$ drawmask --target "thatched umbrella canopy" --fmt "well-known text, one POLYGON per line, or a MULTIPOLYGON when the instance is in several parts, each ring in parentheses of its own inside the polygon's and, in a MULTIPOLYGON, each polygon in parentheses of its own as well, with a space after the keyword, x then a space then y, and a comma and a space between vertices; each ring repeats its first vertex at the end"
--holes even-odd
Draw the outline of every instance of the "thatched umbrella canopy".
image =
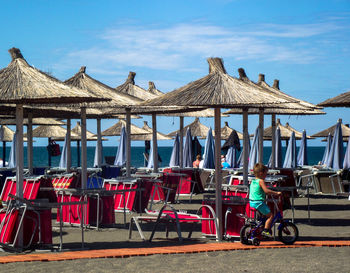
POLYGON ((332 98, 326 100, 318 104, 318 106, 325 107, 350 107, 350 91, 348 91, 332 98))
POLYGON ((111 107, 120 106, 135 105, 142 101, 142 100, 137 97, 129 95, 128 93, 117 92, 114 88, 108 86, 86 74, 86 67, 82 66, 79 71, 72 77, 66 80, 64 83, 70 86, 79 88, 87 91, 92 94, 96 96, 103 97, 111 99, 110 101, 106 102, 100 102, 90 103, 88 107, 97 107, 95 108, 104 107, 111 107))
MULTIPOLYGON (((337 124, 336 124, 332 126, 315 134, 312 135, 312 137, 327 137, 330 133, 333 137, 335 129, 337 124)), ((340 119, 337 121, 341 123, 342 136, 345 137, 349 137, 350 135, 350 128, 342 123, 342 119, 340 119)))
MULTIPOLYGON (((65 123, 61 121, 50 118, 33 118, 32 121, 32 125, 65 125, 65 123)), ((9 118, 7 119, 0 119, 0 124, 3 125, 15 125, 17 120, 9 118)), ((28 118, 25 118, 23 121, 23 125, 28 125, 28 118)))
MULTIPOLYGON (((280 119, 277 119, 276 126, 276 128, 280 128, 281 140, 289 140, 292 133, 293 131, 295 134, 295 138, 299 140, 302 138, 302 132, 300 132, 290 126, 287 122, 285 126, 281 124, 280 119)), ((272 125, 264 130, 264 139, 267 140, 271 140, 273 135, 276 133, 272 130, 272 125)), ((313 137, 307 136, 308 139, 310 139, 313 137)))
MULTIPOLYGON (((149 133, 145 135, 133 135, 131 136, 131 140, 138 141, 148 141, 152 140, 153 137, 152 132, 152 128, 148 125, 147 121, 144 121, 144 125, 143 125, 142 129, 147 131, 149 133)), ((173 138, 169 137, 166 135, 159 132, 157 132, 157 140, 169 140, 173 138)))
MULTIPOLYGON (((19 197, 23 197, 23 112, 23 105, 34 104, 54 104, 77 103, 99 101, 103 101, 106 99, 96 97, 74 88, 65 85, 61 82, 53 77, 29 65, 23 57, 19 49, 12 47, 9 51, 12 58, 11 62, 7 67, 0 70, 0 103, 9 103, 16 104, 16 118, 17 122, 16 127, 17 136, 16 151, 17 162, 16 173, 16 193, 19 197)), ((19 245, 22 246, 23 242, 23 232, 19 236, 19 245)), ((32 160, 29 160, 29 169, 31 172, 32 166, 32 160)), ((29 155, 31 152, 31 136, 29 140, 30 145, 29 150, 29 155)), ((85 177, 86 167, 82 172, 82 177, 85 177)), ((86 179, 84 178, 82 185, 85 185, 86 179)), ((82 110, 84 116, 85 112, 82 110)))
MULTIPOLYGON (((63 140, 65 137, 67 133, 67 130, 64 128, 60 126, 52 125, 54 126, 46 126, 42 125, 44 126, 39 126, 33 130, 33 137, 42 138, 51 138, 57 140, 63 140)), ((81 138, 80 136, 74 133, 71 133, 71 138, 74 140, 80 140, 81 138)))
MULTIPOLYGON (((102 134, 104 136, 120 136, 121 134, 122 128, 123 126, 126 127, 126 121, 124 120, 118 120, 120 121, 111 127, 103 131, 102 134)), ((132 135, 143 135, 152 134, 147 131, 132 124, 131 123, 130 130, 131 128, 130 133, 132 135)))
POLYGON ((125 82, 121 85, 116 87, 115 89, 118 93, 127 94, 133 96, 137 98, 142 98, 142 100, 146 100, 155 98, 162 94, 162 92, 161 92, 154 87, 154 84, 150 86, 151 87, 147 90, 144 89, 135 84, 135 79, 136 73, 130 71, 128 77, 125 82))
MULTIPOLYGON (((196 136, 205 139, 208 133, 209 127, 208 127, 204 125, 200 122, 198 116, 193 122, 183 128, 184 131, 186 132, 189 127, 191 134, 192 137, 196 136)), ((169 133, 168 136, 173 138, 176 137, 177 134, 179 134, 180 130, 176 130, 176 131, 169 133)), ((214 133, 213 134, 214 136, 214 133)))
MULTIPOLYGON (((153 106, 157 106, 161 105, 166 106, 174 105, 179 106, 202 106, 215 109, 215 158, 216 156, 215 167, 216 195, 216 210, 218 214, 219 226, 219 240, 221 240, 222 215, 221 212, 222 208, 221 195, 221 164, 220 160, 221 142, 221 136, 220 132, 221 122, 221 114, 220 108, 229 108, 238 107, 246 109, 250 107, 264 107, 288 102, 287 100, 279 98, 278 96, 269 94, 260 87, 255 87, 248 84, 241 80, 232 77, 227 74, 222 61, 220 58, 208 58, 209 68, 209 74, 202 78, 186 85, 155 99, 141 103, 144 105, 153 106)), ((248 156, 245 152, 244 159, 244 179, 247 184, 248 172, 248 156)), ((247 112, 245 111, 243 119, 244 121, 243 129, 245 137, 245 143, 247 143, 248 134, 247 133, 247 112)))
MULTIPOLYGON (((246 82, 252 85, 257 85, 263 88, 272 94, 274 94, 285 97, 287 99, 291 99, 298 100, 295 102, 286 103, 286 107, 281 107, 275 108, 271 107, 264 109, 264 114, 292 115, 316 115, 325 114, 325 112, 321 111, 322 107, 313 104, 293 97, 281 91, 279 87, 279 80, 275 79, 272 87, 265 82, 265 74, 259 74, 259 78, 257 83, 255 83, 249 79, 243 69, 239 69, 240 78, 246 82)), ((234 108, 224 113, 227 114, 241 114, 242 110, 238 108, 234 108)), ((251 108, 248 110, 248 114, 259 114, 259 109, 255 108, 251 108)))
MULTIPOLYGON (((226 140, 228 139, 230 135, 233 130, 233 129, 229 127, 228 122, 225 122, 225 126, 221 128, 221 139, 226 140)), ((243 134, 237 131, 236 131, 239 138, 241 141, 243 138, 243 134)))

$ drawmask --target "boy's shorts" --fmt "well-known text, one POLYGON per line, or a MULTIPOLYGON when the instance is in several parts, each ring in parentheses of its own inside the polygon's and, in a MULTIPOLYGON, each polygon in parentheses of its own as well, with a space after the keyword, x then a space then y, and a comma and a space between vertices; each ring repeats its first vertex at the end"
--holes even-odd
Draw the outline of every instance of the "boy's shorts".
POLYGON ((258 210, 258 211, 264 215, 266 215, 270 213, 271 212, 270 209, 264 201, 250 201, 250 206, 258 210))

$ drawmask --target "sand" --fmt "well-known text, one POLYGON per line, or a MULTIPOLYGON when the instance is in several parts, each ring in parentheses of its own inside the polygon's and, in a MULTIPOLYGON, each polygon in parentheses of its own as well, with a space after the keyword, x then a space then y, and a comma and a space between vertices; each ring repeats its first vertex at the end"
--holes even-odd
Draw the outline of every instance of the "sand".
MULTIPOLYGON (((153 255, 145 257, 114 258, 108 259, 87 259, 59 262, 33 262, 5 264, 0 265, 0 272, 55 272, 59 271, 70 272, 175 272, 303 272, 315 271, 320 272, 349 272, 350 264, 350 247, 322 247, 275 249, 262 249, 258 247, 249 251, 226 251, 192 254, 153 255)), ((295 222, 299 229, 300 241, 350 240, 350 201, 344 198, 328 197, 315 195, 310 198, 311 219, 309 223, 307 216, 307 198, 296 198, 295 203, 295 222)), ((136 230, 134 230, 132 239, 128 241, 128 228, 124 227, 121 214, 117 214, 117 228, 102 229, 101 231, 89 230, 85 232, 86 247, 90 249, 98 249, 132 247, 148 247, 166 245, 178 245, 175 232, 170 233, 171 240, 165 240, 165 233, 160 231, 156 233, 156 238, 152 244, 143 242, 140 238, 136 230)), ((79 229, 65 226, 63 241, 65 249, 76 249, 80 248, 81 233, 79 229)), ((199 206, 201 196, 197 196, 190 205, 187 198, 183 199, 183 203, 174 205, 178 208, 193 211, 199 206)), ((193 240, 185 240, 185 244, 213 242, 212 240, 202 238, 199 225, 193 235, 193 240)), ((146 237, 150 235, 150 226, 143 226, 146 237)), ((54 242, 58 244, 59 234, 55 232, 54 242)), ((13 255, 13 253, 1 252, 0 255, 13 255)), ((291 217, 291 212, 287 211, 286 218, 291 217)), ((184 235, 187 227, 183 227, 184 235)))

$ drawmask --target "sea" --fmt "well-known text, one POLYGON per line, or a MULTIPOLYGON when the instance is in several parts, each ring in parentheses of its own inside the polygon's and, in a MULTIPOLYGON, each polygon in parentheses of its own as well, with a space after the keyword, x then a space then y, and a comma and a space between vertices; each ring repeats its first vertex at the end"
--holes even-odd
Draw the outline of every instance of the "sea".
MULTIPOLYGON (((33 163, 34 167, 44 167, 48 166, 48 154, 46 146, 33 146, 33 163)), ((323 155, 325 147, 312 146, 307 148, 309 165, 315 165, 322 160, 323 155)), ((143 154, 145 151, 145 147, 131 147, 131 166, 136 167, 140 167, 144 166, 144 158, 143 154)), ((162 162, 160 163, 160 167, 165 167, 169 165, 170 157, 171 157, 172 147, 158 147, 158 152, 161 158, 162 162)), ((87 147, 87 167, 93 167, 95 148, 93 147, 87 147)), ((72 147, 72 166, 80 166, 77 147, 72 147)), ((104 156, 115 156, 117 152, 117 147, 103 147, 103 152, 104 156)), ((264 147, 264 158, 263 160, 266 165, 271 154, 271 147, 264 147)), ((58 167, 60 159, 60 156, 51 157, 51 167, 58 167)), ((27 163, 27 150, 24 146, 24 166, 28 166, 27 163)), ((10 147, 6 147, 6 160, 7 162, 9 157, 10 151, 10 147)), ((283 160, 286 151, 286 147, 282 147, 283 160)), ((2 147, 0 147, 0 157, 2 157, 2 147)), ((203 149, 202 152, 203 155, 203 149)))

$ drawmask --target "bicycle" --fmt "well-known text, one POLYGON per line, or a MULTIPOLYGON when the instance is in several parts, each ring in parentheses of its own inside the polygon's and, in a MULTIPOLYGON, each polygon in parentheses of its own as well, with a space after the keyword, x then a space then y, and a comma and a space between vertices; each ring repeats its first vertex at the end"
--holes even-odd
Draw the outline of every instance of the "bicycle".
MULTIPOLYGON (((245 225, 241 228, 240 233, 240 242, 247 245, 252 244, 259 247, 261 241, 266 237, 261 234, 264 228, 265 224, 267 218, 263 216, 257 211, 260 216, 257 221, 244 215, 238 214, 240 215, 236 215, 245 219, 245 225)), ((288 220, 284 219, 278 206, 276 201, 272 196, 272 199, 277 210, 277 212, 274 217, 271 225, 271 229, 276 223, 280 222, 277 228, 278 232, 278 237, 281 242, 287 245, 292 245, 297 240, 299 236, 299 232, 297 226, 293 223, 288 220)))

